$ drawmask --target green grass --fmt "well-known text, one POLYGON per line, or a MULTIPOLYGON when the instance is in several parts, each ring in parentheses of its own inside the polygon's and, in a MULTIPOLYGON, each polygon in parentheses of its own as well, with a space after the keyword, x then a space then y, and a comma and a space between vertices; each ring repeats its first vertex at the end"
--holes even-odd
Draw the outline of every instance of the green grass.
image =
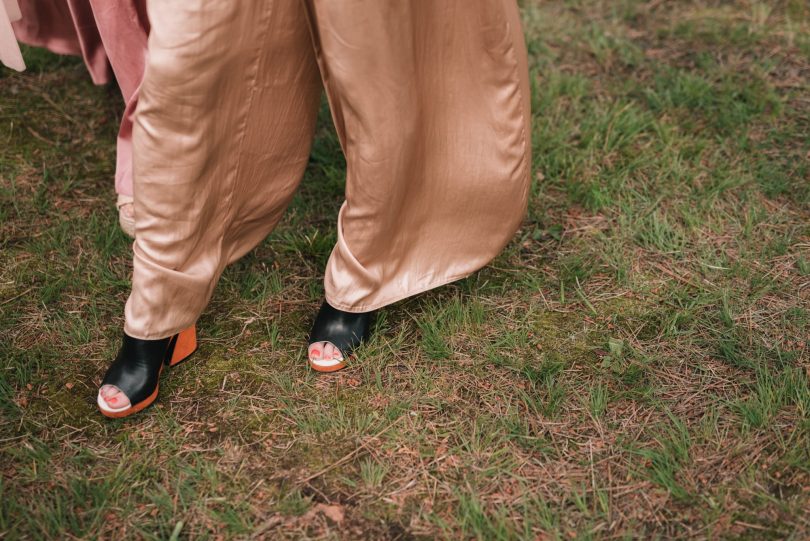
POLYGON ((96 387, 118 344, 131 267, 129 242, 117 229, 113 189, 114 141, 121 104, 115 89, 93 88, 80 61, 27 48, 27 73, 0 72, 0 536, 5 539, 125 538, 566 539, 653 538, 800 539, 810 536, 810 181, 810 9, 805 1, 522 1, 532 76, 534 179, 528 215, 513 242, 491 265, 467 279, 392 306, 380 313, 375 335, 348 369, 334 376, 314 375, 305 367, 305 337, 322 295, 321 271, 335 240, 334 223, 343 192, 345 162, 325 108, 303 185, 281 225, 261 246, 228 269, 200 323, 201 347, 193 359, 165 374, 156 406, 129 420, 107 421, 94 408, 96 387))

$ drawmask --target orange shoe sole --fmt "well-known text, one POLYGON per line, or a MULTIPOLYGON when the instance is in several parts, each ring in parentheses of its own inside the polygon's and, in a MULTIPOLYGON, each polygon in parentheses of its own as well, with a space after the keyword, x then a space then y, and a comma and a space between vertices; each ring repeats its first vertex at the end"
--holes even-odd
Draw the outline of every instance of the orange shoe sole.
POLYGON ((312 360, 308 359, 308 363, 311 369, 317 372, 326 373, 336 372, 345 368, 348 366, 348 359, 353 357, 354 353, 352 353, 347 356, 349 357, 343 359, 335 365, 329 366, 319 366, 314 364, 312 360))
POLYGON ((346 367, 347 363, 346 364, 345 360, 337 364, 332 366, 327 367, 315 365, 312 361, 309 361, 310 368, 317 372, 328 373, 338 371, 346 367))

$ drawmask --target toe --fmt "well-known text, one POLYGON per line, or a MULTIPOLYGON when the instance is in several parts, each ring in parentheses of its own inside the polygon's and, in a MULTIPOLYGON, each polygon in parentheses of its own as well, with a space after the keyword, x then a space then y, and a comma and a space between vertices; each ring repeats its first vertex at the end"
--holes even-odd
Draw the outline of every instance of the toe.
POLYGON ((120 408, 128 405, 129 401, 125 394, 116 387, 112 385, 106 385, 101 388, 100 392, 101 396, 108 405, 114 408, 120 408))
POLYGON ((339 360, 342 359, 342 355, 339 349, 332 344, 327 342, 324 350, 323 359, 327 359, 331 360, 335 359, 339 360))
POLYGON ((102 397, 106 400, 110 398, 115 394, 119 392, 119 391, 115 386, 111 385, 103 385, 100 389, 100 393, 102 397))
POLYGON ((309 346, 309 358, 311 362, 342 361, 343 357, 339 349, 329 342, 317 342, 309 346))

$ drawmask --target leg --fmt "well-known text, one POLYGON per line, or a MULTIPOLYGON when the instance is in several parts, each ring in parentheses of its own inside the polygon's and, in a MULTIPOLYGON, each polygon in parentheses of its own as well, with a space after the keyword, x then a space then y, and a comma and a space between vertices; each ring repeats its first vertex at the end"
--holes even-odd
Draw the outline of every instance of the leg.
POLYGON ((169 336, 191 325, 203 309, 224 266, 248 252, 272 230, 300 180, 308 158, 320 91, 317 71, 306 26, 298 3, 287 0, 253 2, 161 0, 150 3, 152 29, 149 41, 149 59, 140 94, 133 135, 135 176, 134 185, 138 237, 134 245, 133 289, 126 310, 126 332, 131 336, 147 339, 169 336))
POLYGON ((106 83, 113 79, 109 71, 110 65, 127 106, 123 116, 117 141, 116 191, 119 195, 118 203, 121 227, 130 236, 134 236, 134 213, 132 201, 132 160, 131 141, 132 117, 137 99, 137 90, 142 80, 147 49, 148 23, 145 0, 123 0, 112 2, 101 0, 61 0, 54 2, 36 2, 26 0, 21 3, 27 16, 15 27, 20 40, 34 44, 41 44, 57 52, 67 52, 82 55, 94 81, 98 84, 106 83))
POLYGON ((528 70, 518 10, 514 0, 494 0, 485 2, 404 0, 400 2, 309 0, 310 16, 317 34, 321 68, 348 163, 346 199, 339 216, 338 242, 328 264, 325 282, 327 299, 334 307, 353 312, 372 310, 467 275, 485 265, 503 249, 523 219, 528 196, 530 167, 528 70))
MULTIPOLYGON (((524 218, 530 182, 529 105, 528 70, 518 10, 514 0, 378 1, 307 0, 308 11, 330 104, 347 160, 346 199, 338 218, 338 240, 324 274, 327 300, 331 306, 347 312, 366 312, 463 277, 484 266, 502 250, 524 218)), ((329 343, 314 344, 310 355, 331 359, 341 356, 329 343)))
POLYGON ((220 0, 188 3, 184 0, 155 0, 149 4, 152 28, 149 39, 149 58, 140 92, 133 133, 136 230, 132 292, 126 306, 125 334, 140 340, 164 339, 192 326, 205 306, 224 267, 250 250, 273 229, 297 186, 307 163, 320 95, 320 81, 304 13, 298 1, 235 2, 220 0))
POLYGON ((90 0, 94 18, 106 53, 111 65, 126 105, 122 118, 117 139, 117 156, 115 178, 115 188, 118 198, 119 219, 122 230, 130 236, 134 236, 134 221, 132 167, 132 136, 133 118, 137 102, 138 91, 143 77, 147 55, 147 39, 149 32, 149 26, 145 0, 121 0, 113 3, 103 0, 90 0))

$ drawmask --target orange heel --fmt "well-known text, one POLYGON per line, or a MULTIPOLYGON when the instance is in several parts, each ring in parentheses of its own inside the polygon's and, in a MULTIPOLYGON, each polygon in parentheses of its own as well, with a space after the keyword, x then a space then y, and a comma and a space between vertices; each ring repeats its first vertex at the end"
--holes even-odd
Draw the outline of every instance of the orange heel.
POLYGON ((196 332, 196 324, 179 333, 174 341, 172 353, 166 357, 168 366, 174 366, 187 359, 196 351, 198 346, 196 332))

